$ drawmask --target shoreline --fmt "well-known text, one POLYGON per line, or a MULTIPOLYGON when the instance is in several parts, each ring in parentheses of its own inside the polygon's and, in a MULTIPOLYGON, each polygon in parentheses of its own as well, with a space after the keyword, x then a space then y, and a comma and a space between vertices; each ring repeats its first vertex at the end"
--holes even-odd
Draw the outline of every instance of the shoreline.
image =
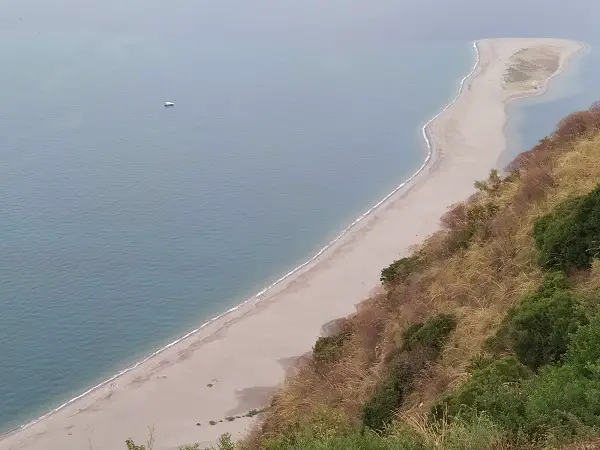
POLYGON ((80 399, 109 384, 177 344, 193 336, 208 326, 247 305, 254 301, 260 301, 262 296, 286 281, 312 263, 316 263, 319 257, 332 248, 348 233, 352 231, 357 225, 373 213, 399 191, 421 174, 429 165, 434 165, 437 158, 434 141, 427 136, 429 126, 459 99, 467 80, 475 74, 480 63, 478 44, 479 40, 470 42, 475 51, 476 59, 472 69, 460 82, 456 97, 422 126, 422 133, 427 149, 427 153, 421 166, 408 178, 351 223, 309 259, 241 303, 210 319, 203 324, 150 354, 137 361, 132 365, 116 373, 109 378, 94 386, 41 416, 7 432, 0 434, 0 442, 6 437, 28 428, 56 413, 80 399))
MULTIPOLYGON (((539 91, 541 91, 539 95, 526 96, 522 98, 539 98, 544 96, 550 88, 550 83, 557 77, 561 75, 574 58, 585 55, 591 50, 591 46, 585 42, 581 41, 572 41, 577 43, 581 47, 577 51, 569 55, 564 59, 560 61, 559 69, 547 79, 542 87, 539 91)), ((510 124, 511 118, 508 112, 508 105, 514 100, 519 100, 520 96, 516 98, 509 99, 506 101, 505 108, 506 120, 503 127, 503 132, 508 141, 508 128, 510 124)), ((506 156, 507 148, 506 147, 498 159, 506 156)), ((509 162, 518 155, 513 156, 508 158, 509 162)), ((502 167, 502 171, 506 168, 502 167)), ((524 149, 525 151, 529 149, 524 149)))
MULTIPOLYGON (((206 335, 190 345, 198 347, 224 338, 215 336, 238 322, 249 314, 257 313, 278 301, 272 297, 300 282, 321 263, 331 258, 345 246, 354 242, 361 234, 369 231, 377 217, 406 195, 410 191, 424 181, 430 173, 446 155, 443 146, 439 148, 439 143, 435 138, 437 122, 448 110, 462 98, 465 90, 469 91, 472 84, 491 62, 481 60, 480 46, 492 41, 496 43, 503 40, 484 40, 472 42, 476 52, 476 61, 470 73, 461 80, 456 98, 431 119, 424 124, 421 130, 427 146, 427 154, 423 163, 417 171, 395 189, 360 216, 311 258, 247 300, 217 316, 106 380, 38 418, 0 436, 0 445, 2 449, 8 438, 15 437, 47 419, 51 419, 80 400, 84 401, 114 381, 118 381, 142 366, 180 344, 207 331, 206 335)), ((501 100, 505 118, 501 132, 505 139, 506 129, 509 118, 505 108, 509 102, 522 98, 540 97, 549 90, 549 82, 563 71, 572 56, 588 48, 585 44, 572 41, 562 41, 578 47, 578 51, 571 51, 561 56, 559 67, 553 74, 543 81, 543 85, 539 90, 511 93, 501 100)), ((547 40, 524 39, 520 41, 530 41, 547 42, 547 40)), ((342 305, 338 310, 348 310, 348 305, 342 305)), ((84 412, 89 408, 84 408, 74 413, 84 412)), ((108 401, 112 396, 112 389, 108 396, 108 401)), ((431 228, 429 223, 425 231, 431 228)), ((377 273, 380 267, 374 267, 377 273)), ((133 435, 138 430, 131 430, 133 435)), ((297 347, 305 347, 303 343, 297 347)), ((188 349, 182 349, 183 354, 188 349)), ((150 373, 155 369, 149 368, 150 373)), ((227 432, 219 428, 220 432, 227 432)))
MULTIPOLYGON (((455 103, 459 99, 463 92, 464 86, 469 79, 475 76, 477 71, 481 64, 480 58, 479 43, 483 41, 482 39, 471 42, 475 51, 476 59, 474 66, 468 74, 460 80, 457 96, 434 116, 426 122, 422 128, 422 134, 428 149, 428 154, 423 164, 415 174, 413 177, 417 176, 425 167, 429 161, 430 157, 435 153, 435 143, 433 138, 428 135, 430 127, 436 119, 437 119, 455 103)), ((435 160, 431 163, 434 164, 435 160)))

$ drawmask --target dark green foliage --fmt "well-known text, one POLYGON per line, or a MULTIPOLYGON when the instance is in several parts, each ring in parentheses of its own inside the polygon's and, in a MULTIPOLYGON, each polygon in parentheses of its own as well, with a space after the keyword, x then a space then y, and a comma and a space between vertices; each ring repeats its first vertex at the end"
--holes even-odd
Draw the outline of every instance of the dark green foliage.
POLYGON ((598 379, 592 379, 582 376, 573 365, 566 364, 562 366, 549 366, 543 369, 535 380, 527 386, 524 393, 526 398, 525 406, 526 414, 526 419, 522 425, 528 434, 540 436, 550 433, 561 437, 565 441, 586 431, 586 427, 600 427, 600 384, 598 379))
POLYGON ((549 269, 565 270, 574 269, 585 269, 590 267, 592 259, 599 254, 600 246, 600 185, 590 193, 584 196, 569 200, 561 205, 552 213, 539 219, 535 224, 533 232, 539 255, 539 262, 542 267, 549 269))
POLYGON ((391 421, 395 412, 402 404, 407 395, 412 391, 414 379, 427 363, 436 359, 448 336, 456 326, 456 319, 452 315, 440 314, 424 322, 411 325, 403 335, 403 342, 402 346, 391 359, 387 376, 378 386, 370 399, 363 408, 363 425, 375 431, 382 431, 391 421))
POLYGON ((413 255, 395 261, 387 267, 382 270, 381 273, 380 281, 385 284, 397 283, 405 281, 410 274, 418 270, 422 267, 423 261, 418 255, 413 255))
POLYGON ((313 357, 315 362, 331 362, 337 360, 340 354, 342 346, 350 335, 349 331, 345 330, 335 335, 319 337, 316 342, 313 348, 313 357))
POLYGON ((525 393, 527 397, 526 408, 528 420, 529 433, 541 435, 551 432, 567 440, 589 432, 589 427, 600 427, 600 315, 595 315, 588 324, 580 327, 571 340, 564 364, 560 366, 552 365, 543 368, 537 378, 527 386, 525 393))
POLYGON ((586 323, 585 315, 580 311, 570 292, 565 290, 566 282, 564 275, 557 273, 550 273, 545 279, 538 291, 533 295, 525 297, 519 306, 510 311, 505 322, 494 339, 490 340, 489 347, 497 351, 508 349, 513 351, 522 363, 535 370, 544 365, 560 360, 566 352, 572 334, 582 325, 586 323))
POLYGON ((587 431, 587 427, 600 427, 600 313, 592 318, 589 324, 581 327, 574 335, 569 346, 565 362, 562 366, 550 366, 543 368, 535 381, 528 386, 526 391, 527 397, 526 409, 530 424, 534 429, 530 431, 539 434, 547 433, 551 429, 567 438, 579 435, 587 431))
POLYGON ((456 328, 456 320, 453 315, 441 314, 429 319, 423 323, 418 323, 410 325, 403 335, 403 350, 411 350, 421 346, 429 348, 436 352, 440 351, 449 335, 456 328))
POLYGON ((399 408, 406 397, 412 389, 414 378, 422 366, 422 362, 406 360, 395 360, 392 364, 392 368, 388 377, 379 385, 371 398, 366 404, 363 409, 363 425, 375 431, 381 431, 391 422, 395 410, 399 408))
POLYGON ((600 313, 592 317, 590 321, 587 325, 583 326, 573 335, 567 355, 567 362, 577 368, 583 374, 587 376, 600 378, 600 313))
POLYGON ((585 316, 577 310, 570 293, 566 292, 559 292, 548 298, 543 297, 524 303, 511 318, 513 326, 512 339, 514 343, 513 347, 516 354, 522 362, 532 369, 536 369, 543 365, 559 360, 566 353, 571 334, 577 330, 585 321, 585 316))
MULTIPOLYGON (((433 407, 430 414, 431 420, 452 419, 458 416, 464 421, 482 412, 510 433, 514 440, 525 437, 528 442, 552 442, 562 444, 597 433, 600 428, 600 313, 586 325, 580 326, 572 336, 562 365, 548 364, 540 368, 539 374, 535 375, 514 357, 507 357, 491 362, 481 357, 471 366, 473 371, 471 379, 458 390, 444 398, 433 407)), ((553 290, 547 282, 539 291, 556 298, 566 293, 558 289, 553 290)))
POLYGON ((513 431, 518 429, 524 417, 524 399, 521 393, 521 384, 532 376, 530 370, 513 357, 506 357, 483 365, 472 372, 471 379, 455 392, 446 396, 433 407, 430 413, 430 420, 452 419, 460 414, 462 418, 476 417, 479 412, 485 411, 489 417, 504 428, 513 431))

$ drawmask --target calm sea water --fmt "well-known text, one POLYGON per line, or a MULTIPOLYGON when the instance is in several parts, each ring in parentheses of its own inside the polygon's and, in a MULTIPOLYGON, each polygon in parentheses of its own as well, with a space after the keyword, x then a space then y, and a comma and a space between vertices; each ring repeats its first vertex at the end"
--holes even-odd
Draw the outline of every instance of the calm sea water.
MULTIPOLYGON (((576 33, 587 25, 593 30, 592 13, 576 15, 576 0, 564 14, 557 2, 539 1, 478 5, 473 2, 375 0, 353 4, 340 0, 325 2, 146 0, 90 2, 70 0, 8 0, 0 6, 0 138, 0 428, 9 429, 48 410, 257 291, 309 257, 352 220, 418 168, 425 156, 420 127, 455 95, 458 82, 475 62, 470 40, 487 36, 552 35, 594 40, 576 33), (176 101, 177 107, 164 109, 164 100, 176 101), (520 20, 513 20, 516 6, 523 12, 520 20)), ((511 123, 512 151, 543 136, 565 112, 594 101, 592 74, 600 63, 591 53, 561 85, 579 87, 518 108, 511 123)), ((581 2, 582 7, 600 9, 591 2, 581 2)))

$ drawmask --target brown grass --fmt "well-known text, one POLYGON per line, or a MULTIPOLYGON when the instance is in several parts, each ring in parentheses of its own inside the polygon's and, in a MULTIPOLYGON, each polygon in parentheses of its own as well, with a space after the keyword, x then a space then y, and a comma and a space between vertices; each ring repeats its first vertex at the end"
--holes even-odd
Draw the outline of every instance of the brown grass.
MULTIPOLYGON (((468 201, 454 206, 441 220, 442 229, 428 239, 417 251, 425 262, 424 267, 401 283, 390 287, 385 293, 365 301, 348 320, 352 335, 343 345, 340 358, 326 367, 317 367, 309 360, 300 363, 294 376, 289 377, 272 402, 259 431, 255 431, 247 441, 249 448, 257 448, 262 437, 292 430, 300 423, 307 422, 319 407, 340 410, 351 426, 359 426, 363 405, 384 371, 387 356, 397 348, 399 335, 411 323, 442 313, 454 313, 458 323, 439 359, 425 368, 416 383, 415 389, 398 413, 404 422, 418 424, 430 405, 441 393, 464 382, 469 361, 483 352, 483 342, 495 332, 507 312, 523 294, 535 290, 543 276, 536 262, 536 254, 531 233, 534 221, 567 198, 590 192, 600 181, 600 134, 595 134, 600 128, 600 107, 588 111, 578 112, 561 121, 555 133, 515 160, 508 168, 511 175, 488 190, 484 189, 468 201), (455 244, 471 232, 466 248, 455 244)), ((581 276, 578 289, 584 291, 600 286, 600 265, 596 264, 591 275, 581 276)))
POLYGON ((564 447, 563 450, 600 450, 600 440, 593 440, 595 441, 590 441, 586 442, 573 444, 568 446, 564 447))

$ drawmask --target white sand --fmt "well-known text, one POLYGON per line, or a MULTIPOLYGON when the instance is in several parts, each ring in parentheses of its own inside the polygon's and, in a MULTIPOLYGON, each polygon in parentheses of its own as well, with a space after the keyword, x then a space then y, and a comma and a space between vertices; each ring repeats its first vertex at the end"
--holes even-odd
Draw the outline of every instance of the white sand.
MULTIPOLYGON (((0 449, 81 450, 91 447, 101 450, 125 449, 124 442, 129 436, 141 444, 148 437, 148 426, 155 426, 156 449, 172 449, 186 443, 211 443, 222 433, 231 432, 237 437, 250 425, 251 419, 223 420, 226 416, 242 414, 263 404, 266 396, 282 381, 291 359, 310 350, 325 323, 353 312, 355 305, 378 286, 380 270, 437 229, 439 218, 451 204, 464 199, 474 191, 473 180, 485 178, 505 148, 506 103, 515 98, 542 94, 547 89, 548 73, 536 72, 530 87, 504 85, 504 77, 511 55, 523 48, 544 46, 544 55, 558 55, 561 63, 558 73, 572 55, 584 48, 582 44, 571 41, 547 39, 495 39, 478 42, 480 60, 474 71, 465 81, 459 98, 428 126, 428 135, 434 140, 436 148, 423 171, 406 186, 398 191, 318 259, 260 298, 218 320, 127 373, 36 423, 4 437, 0 442, 0 449), (207 423, 211 420, 222 421, 213 426, 207 423)), ((536 57, 535 51, 524 54, 536 57)))

